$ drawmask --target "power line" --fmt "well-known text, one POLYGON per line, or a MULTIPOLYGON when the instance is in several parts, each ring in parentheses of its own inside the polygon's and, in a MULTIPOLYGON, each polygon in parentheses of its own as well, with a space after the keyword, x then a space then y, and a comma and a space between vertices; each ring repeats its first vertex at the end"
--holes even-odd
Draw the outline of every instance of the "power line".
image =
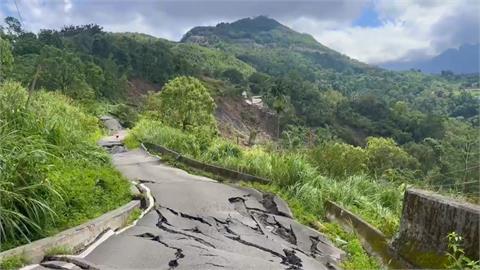
POLYGON ((17 0, 13 0, 18 14, 20 21, 23 27, 24 27, 24 22, 19 9, 18 7, 17 0))
POLYGON ((471 181, 469 182, 455 183, 447 184, 431 185, 429 186, 434 187, 452 186, 463 185, 478 183, 476 184, 479 184, 480 182, 478 181, 471 181))
POLYGON ((468 168, 463 169, 448 171, 444 173, 439 173, 432 175, 426 175, 429 177, 433 177, 442 176, 451 175, 455 173, 461 172, 465 172, 471 169, 480 168, 480 165, 475 165, 477 166, 466 167, 468 168))

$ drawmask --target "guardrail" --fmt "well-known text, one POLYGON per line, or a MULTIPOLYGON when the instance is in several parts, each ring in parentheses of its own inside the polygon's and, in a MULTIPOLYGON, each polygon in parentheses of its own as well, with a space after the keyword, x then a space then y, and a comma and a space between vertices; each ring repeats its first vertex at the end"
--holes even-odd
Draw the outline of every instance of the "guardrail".
POLYGON ((172 157, 176 160, 185 164, 193 168, 197 169, 214 174, 227 178, 234 180, 238 180, 251 182, 270 183, 272 182, 267 179, 260 177, 237 171, 205 163, 185 156, 175 151, 163 146, 157 145, 150 143, 142 143, 143 148, 148 152, 155 152, 172 157))

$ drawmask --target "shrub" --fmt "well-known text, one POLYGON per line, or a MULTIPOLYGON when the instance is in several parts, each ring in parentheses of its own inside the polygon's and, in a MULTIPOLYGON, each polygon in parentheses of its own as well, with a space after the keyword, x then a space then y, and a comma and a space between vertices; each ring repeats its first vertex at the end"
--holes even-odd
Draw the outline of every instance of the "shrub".
POLYGON ((16 255, 18 256, 14 256, 8 257, 4 259, 0 262, 0 269, 5 270, 12 270, 19 269, 29 263, 25 256, 26 255, 16 255))
POLYGON ((448 262, 447 269, 473 269, 477 270, 480 269, 480 261, 475 261, 471 259, 466 256, 463 248, 462 247, 463 237, 459 235, 455 232, 452 232, 447 235, 448 241, 448 250, 447 254, 448 258, 448 262))
POLYGON ((129 128, 133 127, 135 123, 138 119, 138 114, 136 110, 130 106, 126 105, 127 104, 120 103, 120 104, 113 105, 109 112, 119 120, 121 125, 127 128, 129 128))
POLYGON ((415 169, 418 165, 418 161, 414 158, 410 156, 407 152, 400 147, 390 138, 385 138, 369 137, 367 140, 367 145, 365 149, 368 158, 367 165, 370 171, 377 176, 381 176, 386 170, 391 169, 415 169))
POLYGON ((325 143, 310 151, 309 156, 312 163, 316 165, 321 173, 336 178, 347 177, 347 176, 364 173, 366 169, 367 156, 364 149, 347 144, 335 142, 336 143, 325 143))

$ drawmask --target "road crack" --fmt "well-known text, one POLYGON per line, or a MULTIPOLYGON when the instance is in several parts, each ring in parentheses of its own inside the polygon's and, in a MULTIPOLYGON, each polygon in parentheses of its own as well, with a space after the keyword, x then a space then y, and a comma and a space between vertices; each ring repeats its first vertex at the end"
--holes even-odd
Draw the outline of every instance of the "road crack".
POLYGON ((263 193, 263 197, 261 201, 260 202, 269 213, 272 214, 286 217, 290 218, 288 215, 280 211, 279 210, 277 205, 275 201, 275 197, 276 195, 269 193, 263 193))
POLYGON ((168 223, 168 221, 161 213, 157 208, 156 211, 159 217, 156 226, 160 229, 173 234, 179 234, 185 236, 194 240, 204 245, 212 248, 216 248, 214 245, 203 239, 199 237, 182 232, 165 226, 164 224, 169 225, 167 226, 173 227, 172 225, 168 223))
POLYGON ((259 245, 243 240, 238 234, 234 232, 230 229, 226 227, 226 231, 231 231, 234 236, 230 236, 226 235, 224 236, 228 238, 244 245, 250 246, 268 253, 280 258, 282 264, 289 266, 287 269, 301 269, 302 265, 302 261, 299 257, 295 255, 295 251, 293 250, 283 249, 283 251, 285 255, 283 255, 275 251, 259 245))
POLYGON ((297 245, 297 238, 295 234, 291 224, 290 224, 289 228, 287 228, 280 223, 275 216, 271 215, 261 214, 263 215, 259 215, 259 219, 264 225, 273 227, 272 233, 281 237, 281 238, 294 245, 297 245))

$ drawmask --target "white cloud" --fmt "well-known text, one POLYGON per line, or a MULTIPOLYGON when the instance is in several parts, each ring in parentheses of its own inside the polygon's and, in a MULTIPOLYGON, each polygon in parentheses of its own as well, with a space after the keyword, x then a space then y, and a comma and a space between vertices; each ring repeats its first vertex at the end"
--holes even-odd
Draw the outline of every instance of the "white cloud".
POLYGON ((292 22, 291 25, 297 30, 311 33, 317 40, 325 45, 364 62, 375 64, 398 60, 409 60, 409 57, 425 57, 435 55, 450 47, 457 47, 466 42, 478 42, 479 6, 478 1, 455 1, 451 0, 435 1, 423 1, 405 0, 399 1, 379 0, 374 2, 375 8, 383 25, 376 27, 366 27, 339 25, 334 24, 330 26, 314 20, 307 23, 292 22), (441 27, 447 19, 453 17, 446 26, 441 27), (463 30, 469 25, 468 31, 463 30), (469 22, 462 22, 468 18, 469 22))

